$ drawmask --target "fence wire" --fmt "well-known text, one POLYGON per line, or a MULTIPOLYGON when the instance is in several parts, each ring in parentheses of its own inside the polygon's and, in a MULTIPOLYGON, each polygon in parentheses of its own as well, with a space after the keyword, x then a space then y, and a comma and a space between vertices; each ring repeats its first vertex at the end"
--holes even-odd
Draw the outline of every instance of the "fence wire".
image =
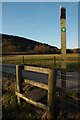
POLYGON ((78 76, 80 74, 73 72, 66 72, 66 80, 62 79, 64 80, 62 80, 61 75, 62 75, 60 70, 58 70, 57 75, 57 79, 56 83, 57 93, 58 98, 60 101, 60 106, 59 104, 60 112, 62 112, 63 115, 65 119, 70 119, 79 120, 80 118, 80 114, 79 116, 80 112, 80 86, 78 76), (66 87, 63 87, 61 84, 62 81, 65 82, 66 83, 66 87), (63 108, 63 104, 65 103, 65 105, 63 108))

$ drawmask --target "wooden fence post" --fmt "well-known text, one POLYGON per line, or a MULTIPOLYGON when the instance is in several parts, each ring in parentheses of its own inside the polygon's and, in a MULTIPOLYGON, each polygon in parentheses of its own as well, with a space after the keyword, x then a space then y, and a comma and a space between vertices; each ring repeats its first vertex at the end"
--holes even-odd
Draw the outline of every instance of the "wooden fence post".
POLYGON ((61 107, 61 115, 65 116, 64 115, 64 113, 66 108, 66 104, 65 100, 66 98, 65 94, 67 93, 65 93, 66 87, 66 69, 61 69, 61 84, 62 90, 62 94, 61 107))
POLYGON ((61 74, 61 80, 62 94, 62 98, 61 102, 62 112, 61 113, 64 117, 65 108, 66 104, 65 99, 65 94, 64 89, 66 89, 66 8, 65 7, 61 7, 60 10, 60 19, 61 29, 60 27, 61 31, 61 59, 62 57, 61 62, 61 69, 62 67, 61 74))
MULTIPOLYGON (((22 76, 22 72, 23 66, 21 65, 16 65, 16 77, 17 87, 17 91, 18 93, 22 93, 22 81, 23 83, 22 79, 23 81, 22 76)), ((21 101, 20 97, 17 95, 18 104, 20 105, 21 101)))
POLYGON ((61 87, 64 89, 66 89, 66 69, 61 69, 61 87))
POLYGON ((54 120, 54 110, 55 106, 56 92, 56 69, 52 70, 51 69, 49 73, 48 86, 48 108, 47 119, 50 120, 54 120))
POLYGON ((56 66, 56 57, 54 55, 54 69, 56 66))
POLYGON ((22 64, 24 64, 24 54, 22 57, 22 64))

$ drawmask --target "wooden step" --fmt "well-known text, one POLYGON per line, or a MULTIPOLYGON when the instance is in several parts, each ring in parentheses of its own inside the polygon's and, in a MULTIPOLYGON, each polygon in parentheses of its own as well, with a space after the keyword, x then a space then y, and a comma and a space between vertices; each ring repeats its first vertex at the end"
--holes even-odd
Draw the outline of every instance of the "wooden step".
POLYGON ((43 98, 47 96, 47 91, 42 89, 37 88, 33 88, 35 89, 30 90, 23 94, 24 96, 35 101, 39 101, 43 98))
POLYGON ((34 89, 33 89, 29 91, 26 91, 28 92, 24 94, 24 96, 35 101, 38 101, 45 97, 47 95, 47 91, 37 88, 36 88, 34 89))
POLYGON ((48 108, 45 104, 38 102, 34 101, 36 100, 31 100, 33 99, 29 97, 28 99, 28 96, 24 95, 26 94, 20 94, 22 93, 15 92, 15 94, 19 97, 23 99, 27 102, 35 106, 36 107, 43 108, 41 109, 48 110, 48 108))

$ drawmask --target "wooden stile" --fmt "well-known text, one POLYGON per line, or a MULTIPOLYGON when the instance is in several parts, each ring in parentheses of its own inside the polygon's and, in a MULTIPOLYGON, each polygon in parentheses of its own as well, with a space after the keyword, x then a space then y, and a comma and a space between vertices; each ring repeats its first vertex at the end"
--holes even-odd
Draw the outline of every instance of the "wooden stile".
MULTIPOLYGON (((45 105, 39 102, 34 101, 36 100, 32 100, 32 99, 27 97, 23 94, 22 93, 22 85, 21 85, 23 81, 22 77, 22 73, 23 65, 16 65, 16 73, 17 87, 17 91, 16 93, 19 105, 21 103, 21 99, 20 98, 24 99, 25 101, 35 106, 43 109, 47 111, 47 116, 48 120, 53 120, 54 118, 54 110, 55 106, 56 92, 56 72, 57 70, 55 68, 53 69, 54 70, 49 69, 36 67, 28 66, 24 66, 24 70, 32 71, 33 72, 37 72, 41 73, 48 74, 48 85, 44 84, 45 83, 36 82, 32 80, 24 79, 24 82, 28 83, 26 84, 30 84, 32 85, 43 89, 48 90, 48 106, 45 105)), ((54 58, 54 66, 55 67, 55 57, 54 58)))

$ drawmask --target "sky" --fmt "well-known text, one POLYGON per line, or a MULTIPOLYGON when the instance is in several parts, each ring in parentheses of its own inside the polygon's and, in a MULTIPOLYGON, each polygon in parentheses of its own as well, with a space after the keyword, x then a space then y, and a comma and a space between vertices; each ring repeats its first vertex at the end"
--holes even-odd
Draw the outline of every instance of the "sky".
MULTIPOLYGON (((80 48, 80 32, 79 34, 80 28, 80 14, 78 16, 78 48, 80 48)), ((79 1, 78 8, 78 13, 80 13, 80 2, 79 1)))
POLYGON ((78 3, 76 2, 73 3, 69 2, 70 3, 64 2, 65 3, 59 2, 61 3, 57 2, 29 2, 31 3, 27 2, 3 2, 2 5, 2 33, 8 34, 11 35, 15 35, 24 37, 29 38, 35 40, 39 42, 46 43, 56 47, 61 48, 61 41, 60 24, 60 6, 62 6, 66 7, 67 12, 66 17, 66 47, 69 48, 78 48, 78 3))

